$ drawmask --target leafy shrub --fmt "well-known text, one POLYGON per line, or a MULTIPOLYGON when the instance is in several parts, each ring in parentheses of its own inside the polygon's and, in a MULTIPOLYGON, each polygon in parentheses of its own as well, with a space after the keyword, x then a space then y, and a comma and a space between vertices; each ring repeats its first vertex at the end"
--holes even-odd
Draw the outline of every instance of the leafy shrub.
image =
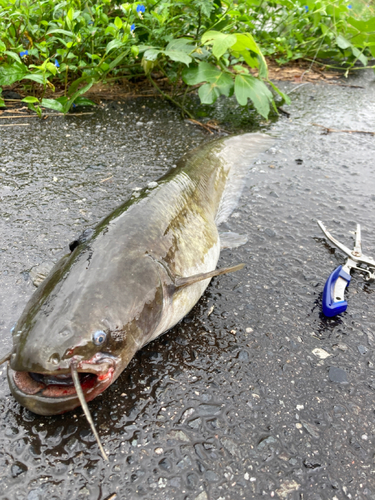
MULTIPOLYGON (((368 6, 367 11, 373 15, 366 20, 359 20, 349 0, 303 0, 299 1, 285 0, 263 2, 253 1, 244 2, 244 16, 248 17, 248 22, 254 22, 254 28, 253 35, 262 46, 265 55, 274 56, 279 63, 284 63, 294 59, 304 58, 333 59, 339 62, 345 62, 350 69, 358 61, 367 67, 369 57, 375 57, 375 19, 373 9, 368 6)), ((360 9, 361 15, 365 16, 366 12, 360 9)))
POLYGON ((265 55, 276 57, 281 62, 301 57, 333 57, 350 65, 358 61, 367 66, 368 57, 375 54, 375 18, 360 20, 352 17, 346 1, 280 0, 276 2, 263 0, 150 0, 123 4, 109 0, 89 0, 84 3, 79 0, 64 0, 58 3, 53 0, 0 0, 0 88, 20 81, 30 95, 23 100, 40 115, 42 106, 66 113, 74 105, 91 103, 82 96, 96 82, 110 78, 146 76, 155 87, 187 113, 179 96, 175 95, 182 78, 187 93, 192 86, 200 85, 198 93, 202 103, 212 104, 220 95, 229 96, 234 94, 240 105, 245 106, 249 99, 261 115, 267 118, 271 106, 276 107, 270 87, 284 99, 289 100, 268 78, 265 55), (163 73, 172 88, 172 94, 165 94, 158 86, 153 76, 155 71, 163 73), (64 95, 56 100, 44 98, 47 89, 54 91, 56 85, 64 89, 64 95))

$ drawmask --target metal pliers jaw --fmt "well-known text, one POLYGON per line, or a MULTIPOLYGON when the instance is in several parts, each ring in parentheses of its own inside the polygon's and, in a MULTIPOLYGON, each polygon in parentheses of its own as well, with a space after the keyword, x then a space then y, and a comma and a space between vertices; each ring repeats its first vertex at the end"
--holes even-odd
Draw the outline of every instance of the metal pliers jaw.
POLYGON ((323 315, 331 317, 344 312, 347 308, 347 301, 344 300, 344 293, 347 286, 349 285, 351 278, 350 274, 351 270, 356 270, 363 274, 366 281, 371 281, 375 280, 375 260, 362 254, 361 243, 361 234, 360 225, 357 224, 354 249, 351 250, 334 238, 327 230, 321 221, 317 221, 319 226, 327 238, 345 254, 348 256, 343 266, 340 266, 333 271, 326 282, 323 293, 323 315))

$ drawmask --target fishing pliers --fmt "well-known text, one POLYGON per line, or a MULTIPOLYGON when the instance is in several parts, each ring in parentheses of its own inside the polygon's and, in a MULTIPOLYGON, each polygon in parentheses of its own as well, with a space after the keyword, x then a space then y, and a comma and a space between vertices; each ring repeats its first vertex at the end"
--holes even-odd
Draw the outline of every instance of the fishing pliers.
POLYGON ((363 274, 366 281, 373 281, 375 278, 375 260, 362 254, 361 245, 361 230, 358 223, 355 235, 355 242, 354 249, 351 250, 334 238, 327 230, 321 221, 317 221, 319 226, 327 238, 329 240, 345 254, 348 256, 344 265, 336 268, 331 274, 326 282, 323 293, 323 314, 328 317, 332 317, 343 312, 347 309, 347 301, 344 300, 344 291, 349 284, 351 279, 350 274, 351 270, 356 270, 363 274))

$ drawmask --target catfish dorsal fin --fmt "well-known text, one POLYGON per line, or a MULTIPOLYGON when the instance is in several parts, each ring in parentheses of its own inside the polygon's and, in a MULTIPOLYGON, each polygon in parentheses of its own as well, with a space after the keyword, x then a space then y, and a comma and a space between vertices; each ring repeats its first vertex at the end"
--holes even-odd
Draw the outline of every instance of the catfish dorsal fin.
POLYGON ((177 277, 174 284, 176 289, 179 289, 193 284, 197 282, 212 278, 221 275, 237 271, 243 268, 245 264, 243 263, 230 267, 218 269, 210 272, 197 274, 189 277, 177 277))

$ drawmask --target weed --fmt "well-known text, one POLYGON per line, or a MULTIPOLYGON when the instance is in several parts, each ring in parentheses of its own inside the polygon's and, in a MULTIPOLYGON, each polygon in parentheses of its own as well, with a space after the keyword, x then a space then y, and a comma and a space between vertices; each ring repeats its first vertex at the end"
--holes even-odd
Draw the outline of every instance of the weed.
MULTIPOLYGON (((94 83, 112 78, 132 78, 147 77, 153 86, 162 92, 155 81, 154 72, 162 73, 172 89, 171 95, 162 93, 186 114, 183 96, 194 86, 199 86, 198 94, 202 103, 211 104, 221 95, 234 96, 242 107, 250 100, 261 115, 267 118, 272 107, 276 110, 274 95, 278 94, 285 102, 289 99, 268 79, 267 66, 264 56, 271 56, 281 63, 300 58, 332 58, 352 69, 359 63, 366 68, 370 57, 375 57, 375 17, 363 14, 363 5, 354 7, 361 10, 361 17, 356 16, 352 5, 345 0, 279 0, 277 2, 266 0, 147 0, 123 4, 109 0, 63 0, 57 4, 54 0, 0 0, 0 87, 22 82, 30 95, 23 100, 40 115, 42 106, 67 113, 72 106, 94 104, 83 96, 94 83), (56 85, 64 89, 64 95, 57 99, 45 98, 46 90, 54 91, 56 85)), ((0 106, 5 104, 0 98, 0 106)))

